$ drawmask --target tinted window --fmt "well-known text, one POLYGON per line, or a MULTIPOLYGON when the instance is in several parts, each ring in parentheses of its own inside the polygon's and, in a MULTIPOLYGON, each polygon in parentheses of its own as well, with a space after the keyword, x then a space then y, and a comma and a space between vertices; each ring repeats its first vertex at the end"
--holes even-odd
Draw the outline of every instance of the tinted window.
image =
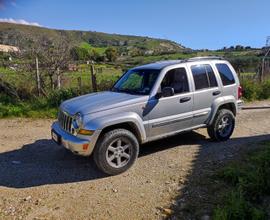
POLYGON ((217 83, 215 75, 210 65, 204 64, 206 65, 197 65, 191 66, 191 68, 194 80, 195 85, 195 89, 198 90, 211 87, 216 87, 217 85, 217 83))
POLYGON ((227 85, 234 84, 235 82, 235 78, 234 80, 233 74, 229 67, 227 66, 229 65, 223 64, 216 64, 216 66, 220 75, 222 82, 224 86, 227 85))
POLYGON ((205 67, 202 65, 195 65, 197 66, 192 66, 191 68, 194 80, 195 85, 195 89, 198 90, 205 88, 208 88, 209 86, 208 78, 206 72, 205 67))
POLYGON ((187 74, 185 68, 176 68, 178 69, 173 69, 167 72, 161 84, 161 89, 163 89, 165 87, 170 87, 174 88, 175 95, 176 94, 187 92, 189 91, 189 88, 187 74))
POLYGON ((205 65, 208 75, 209 79, 210 87, 217 87, 217 81, 213 70, 211 66, 209 65, 205 65))

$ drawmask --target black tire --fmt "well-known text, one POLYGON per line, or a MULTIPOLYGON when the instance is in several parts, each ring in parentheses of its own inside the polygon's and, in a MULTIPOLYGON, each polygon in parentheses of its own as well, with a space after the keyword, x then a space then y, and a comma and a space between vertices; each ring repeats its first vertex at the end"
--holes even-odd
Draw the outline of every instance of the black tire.
POLYGON ((99 169, 103 172, 110 175, 116 175, 126 171, 133 165, 138 156, 139 152, 139 144, 137 139, 134 134, 129 131, 125 129, 116 129, 107 132, 99 139, 93 153, 93 157, 96 164, 99 169), (119 140, 124 145, 119 144, 119 140), (121 165, 119 168, 117 164, 121 165), (129 145, 130 147, 125 148, 129 145), (129 155, 129 158, 126 156, 129 155))
POLYGON ((229 110, 225 109, 222 109, 218 111, 212 124, 208 126, 207 130, 210 137, 212 139, 215 141, 224 141, 228 140, 231 136, 234 130, 235 124, 235 117, 233 113, 229 110), (224 121, 221 120, 228 119, 228 126, 222 125, 224 121), (224 130, 222 130, 222 126, 224 126, 224 130))

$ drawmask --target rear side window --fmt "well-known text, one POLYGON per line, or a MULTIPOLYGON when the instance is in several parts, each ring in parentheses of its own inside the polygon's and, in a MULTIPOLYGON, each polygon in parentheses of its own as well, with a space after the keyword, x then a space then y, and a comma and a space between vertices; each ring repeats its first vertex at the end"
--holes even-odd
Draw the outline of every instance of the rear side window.
POLYGON ((191 70, 193 75, 195 85, 195 89, 198 90, 217 86, 217 81, 215 75, 211 66, 207 64, 202 64, 204 65, 197 65, 191 66, 191 70))
POLYGON ((227 64, 216 64, 216 66, 220 75, 222 82, 224 86, 233 84, 235 83, 235 79, 234 79, 232 71, 230 69, 227 64))

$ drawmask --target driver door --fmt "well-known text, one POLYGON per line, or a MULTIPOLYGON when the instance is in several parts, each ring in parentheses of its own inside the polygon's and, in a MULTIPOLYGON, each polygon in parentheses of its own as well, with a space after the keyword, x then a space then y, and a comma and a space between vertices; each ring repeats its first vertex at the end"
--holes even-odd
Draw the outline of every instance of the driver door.
POLYGON ((174 90, 174 96, 156 98, 150 101, 151 110, 148 115, 149 119, 149 129, 150 137, 152 138, 168 134, 176 133, 177 132, 191 127, 192 123, 193 113, 192 115, 193 101, 193 94, 190 89, 191 87, 189 78, 187 73, 186 68, 182 67, 169 70, 165 75, 160 86, 161 90, 166 87, 172 87, 174 90))

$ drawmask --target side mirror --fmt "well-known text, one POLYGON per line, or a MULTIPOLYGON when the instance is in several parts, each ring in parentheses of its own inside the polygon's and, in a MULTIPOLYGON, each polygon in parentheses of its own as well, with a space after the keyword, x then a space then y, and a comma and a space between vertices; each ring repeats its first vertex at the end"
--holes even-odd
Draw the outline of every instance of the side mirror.
POLYGON ((163 97, 167 97, 172 96, 176 93, 174 93, 174 88, 170 87, 164 87, 162 90, 161 95, 163 97))

